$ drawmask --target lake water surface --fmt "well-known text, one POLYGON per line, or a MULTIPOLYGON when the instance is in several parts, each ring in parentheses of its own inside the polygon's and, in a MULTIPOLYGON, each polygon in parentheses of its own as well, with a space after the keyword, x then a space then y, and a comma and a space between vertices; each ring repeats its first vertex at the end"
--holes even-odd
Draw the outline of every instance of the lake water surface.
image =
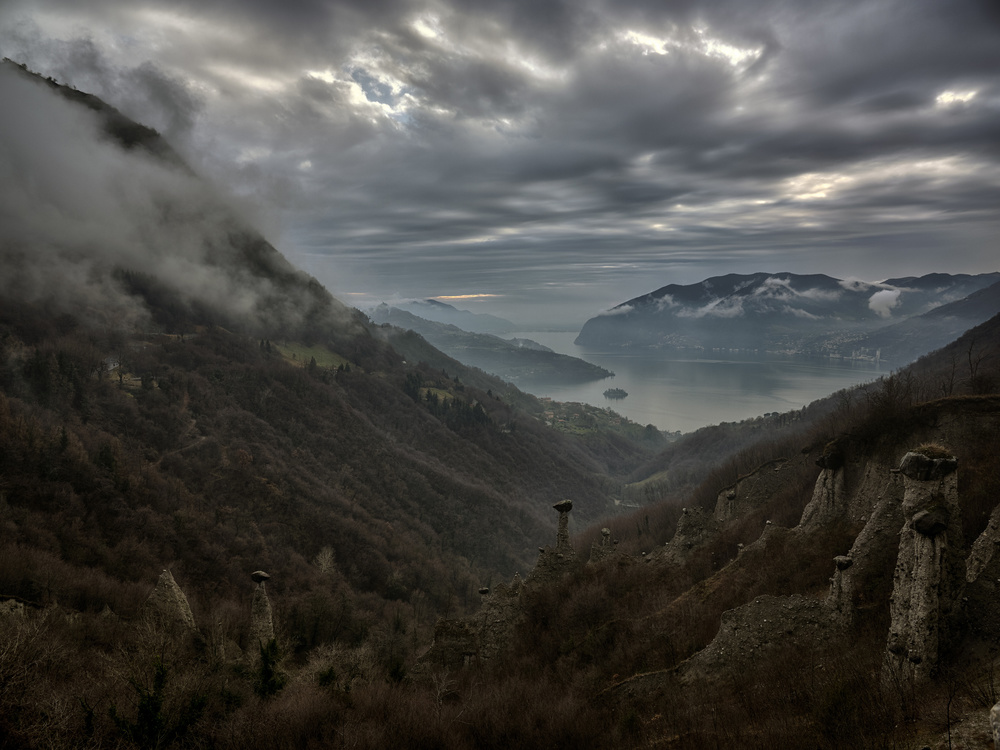
POLYGON ((641 424, 652 424, 662 430, 688 432, 707 425, 737 421, 771 412, 781 412, 797 409, 846 387, 876 379, 889 371, 870 362, 739 354, 714 356, 702 359, 664 352, 607 351, 580 347, 573 343, 575 332, 522 332, 508 336, 532 339, 560 353, 576 356, 615 372, 614 378, 576 385, 523 385, 521 389, 540 396, 566 402, 581 402, 611 409, 641 424), (609 388, 622 388, 630 394, 624 400, 609 400, 602 393, 609 388))

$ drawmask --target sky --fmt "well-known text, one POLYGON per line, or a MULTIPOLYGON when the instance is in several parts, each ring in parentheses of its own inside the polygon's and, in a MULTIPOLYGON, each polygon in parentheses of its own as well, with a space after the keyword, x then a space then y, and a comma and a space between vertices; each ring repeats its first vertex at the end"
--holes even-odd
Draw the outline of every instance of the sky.
POLYGON ((0 5, 0 54, 90 93, 162 132, 199 174, 228 195, 288 258, 353 306, 430 296, 475 312, 491 312, 523 324, 575 327, 607 308, 671 283, 687 284, 718 274, 790 271, 872 281, 934 272, 973 273, 1000 271, 1000 5, 993 0, 485 0, 4 0, 0 5))

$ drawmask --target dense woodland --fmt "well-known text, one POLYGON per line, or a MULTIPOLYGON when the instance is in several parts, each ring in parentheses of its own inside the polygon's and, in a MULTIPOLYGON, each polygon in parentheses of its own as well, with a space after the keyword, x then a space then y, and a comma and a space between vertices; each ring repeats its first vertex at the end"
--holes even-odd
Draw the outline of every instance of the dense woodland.
MULTIPOLYGON (((836 394, 802 412, 698 430, 654 454, 629 442, 634 462, 627 478, 658 477, 646 490, 650 501, 636 512, 603 519, 573 537, 582 557, 573 573, 530 594, 514 649, 502 663, 464 670, 415 669, 438 617, 474 613, 479 589, 531 568, 526 548, 554 534, 549 500, 572 496, 586 509, 586 499, 621 488, 593 446, 625 446, 623 435, 593 443, 590 448, 545 427, 528 412, 425 366, 368 371, 364 358, 321 368, 280 354, 280 344, 213 329, 120 340, 87 330, 68 320, 4 308, 0 407, 0 593, 27 605, 27 616, 0 618, 0 724, 9 746, 712 746, 712 737, 740 736, 748 748, 788 741, 788 703, 769 694, 801 666, 791 658, 763 677, 771 682, 726 686, 718 696, 633 696, 624 707, 613 686, 630 674, 669 669, 700 649, 714 637, 722 612, 762 594, 824 594, 832 557, 844 552, 856 530, 829 527, 820 538, 784 542, 761 559, 736 559, 737 546, 755 540, 765 521, 794 527, 817 478, 813 461, 754 515, 740 519, 682 568, 642 565, 642 556, 670 541, 681 506, 712 506, 720 489, 775 456, 811 453, 840 437, 853 459, 897 454, 942 410, 997 410, 998 319, 882 382, 836 394), (279 633, 271 663, 280 679, 264 679, 248 638, 249 572, 263 567, 273 575, 269 585, 279 633), (159 571, 168 567, 189 597, 200 630, 193 636, 155 627, 141 615, 159 571), (611 567, 586 565, 587 550, 609 524, 620 542, 621 561, 611 567), (744 736, 727 734, 753 714, 755 745, 744 736), (725 704, 726 723, 710 730, 725 704)), ((793 742, 840 748, 846 736, 859 747, 893 747, 938 720, 941 695, 905 699, 882 693, 865 671, 874 667, 884 638, 885 606, 874 609, 832 682, 802 687, 793 742), (863 701, 878 700, 879 713, 861 715, 863 701)), ((955 450, 961 460, 966 543, 978 536, 1000 492, 1000 440, 995 433, 955 450)), ((989 702, 996 691, 983 663, 957 653, 949 690, 989 702)))
MULTIPOLYGON (((694 690, 671 682, 675 670, 714 639, 724 612, 765 594, 825 597, 834 556, 844 554, 860 529, 834 523, 806 537, 782 532, 798 524, 830 445, 851 464, 892 463, 946 418, 1000 413, 1000 317, 937 352, 869 386, 846 390, 799 411, 706 428, 669 443, 653 428, 592 418, 565 432, 544 424, 546 404, 444 356, 411 331, 375 326, 288 265, 269 244, 228 215, 208 245, 207 261, 263 292, 243 315, 134 268, 106 268, 108 288, 145 314, 125 322, 99 304, 67 311, 49 299, 6 295, 0 306, 0 747, 276 748, 335 747, 597 747, 890 748, 942 744, 962 718, 984 715, 997 697, 997 629, 970 628, 945 656, 937 681, 918 689, 887 685, 881 678, 893 561, 874 585, 849 647, 821 656, 790 649, 755 670, 728 670, 694 690), (456 668, 423 660, 440 617, 459 622, 480 609, 480 591, 530 573, 540 546, 555 538, 554 502, 572 498, 572 542, 579 556, 554 580, 525 589, 513 643, 501 659, 456 668), (681 565, 660 565, 653 558, 673 536, 684 508, 711 508, 722 489, 779 458, 793 468, 767 502, 731 522, 681 565), (191 602, 195 631, 148 618, 143 603, 166 568, 191 602), (277 637, 267 644, 251 638, 252 571, 266 570, 277 637), (605 526, 617 542, 614 555, 598 565, 587 562, 605 526), (780 530, 764 546, 743 554, 769 523, 780 530), (659 674, 658 689, 635 690, 636 675, 659 674)), ((955 442, 966 546, 985 528, 1000 492, 1000 436, 970 420, 955 442)), ((156 134, 130 129, 129 148, 143 149, 156 134)), ((22 262, 26 248, 3 247, 4 263, 22 262)))

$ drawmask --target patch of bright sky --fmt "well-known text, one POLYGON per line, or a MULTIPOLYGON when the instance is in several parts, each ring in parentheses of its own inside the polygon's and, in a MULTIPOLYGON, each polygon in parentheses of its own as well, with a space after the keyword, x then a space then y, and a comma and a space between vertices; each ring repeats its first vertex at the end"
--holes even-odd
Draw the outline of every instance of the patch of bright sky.
POLYGON ((966 178, 988 167, 963 156, 950 156, 934 159, 918 159, 879 160, 861 165, 853 171, 859 181, 874 182, 884 182, 888 180, 903 181, 915 178, 933 179, 950 181, 959 178, 966 178))
POLYGON ((450 295, 436 295, 435 298, 439 300, 464 300, 488 298, 498 298, 506 295, 487 293, 474 293, 472 294, 450 295))
POLYGON ((854 181, 854 178, 842 174, 830 173, 807 173, 786 180, 787 186, 785 196, 793 200, 812 200, 829 198, 839 189, 854 181))
MULTIPOLYGON (((349 103, 359 109, 375 108, 389 117, 398 118, 403 116, 412 102, 412 98, 408 96, 400 97, 395 107, 387 103, 369 99, 362 86, 351 77, 338 77, 330 68, 323 70, 308 70, 304 71, 307 76, 331 85, 341 85, 347 90, 349 103)), ((394 82, 381 75, 373 75, 377 80, 390 86, 394 93, 398 92, 398 82, 394 82)), ((372 73, 371 69, 366 67, 365 71, 372 73)), ((372 123, 377 121, 372 117, 372 123)))
POLYGON ((424 15, 416 18, 411 24, 413 29, 419 34, 425 38, 430 39, 436 39, 442 35, 438 17, 430 15, 424 15))
POLYGON ((836 198, 838 192, 848 188, 860 188, 871 186, 902 184, 915 179, 950 182, 955 179, 966 178, 979 170, 979 166, 963 156, 951 156, 934 159, 912 159, 874 160, 857 164, 841 173, 807 173, 786 179, 781 190, 782 196, 790 200, 805 201, 836 198))
POLYGON ((439 49, 462 57, 482 59, 492 58, 502 60, 512 67, 527 71, 534 78, 546 81, 557 81, 565 79, 568 71, 547 64, 540 59, 529 54, 498 28, 493 34, 488 32, 475 36, 472 44, 463 44, 449 37, 437 15, 426 14, 417 17, 411 24, 412 28, 425 39, 433 41, 439 49))
POLYGON ((977 90, 958 91, 952 90, 947 90, 936 96, 935 104, 939 107, 946 107, 968 103, 978 94, 977 90))
POLYGON ((276 94, 286 89, 289 84, 288 79, 260 75, 235 66, 221 63, 215 63, 205 66, 205 70, 220 77, 225 78, 245 88, 271 94, 276 94))
POLYGON ((621 34, 622 39, 641 48, 644 55, 651 53, 667 56, 672 50, 687 50, 724 60, 734 67, 741 67, 758 59, 763 52, 763 48, 740 48, 710 36, 707 28, 696 28, 694 31, 698 39, 697 43, 667 38, 660 38, 643 32, 628 30, 621 34))
POLYGON ((764 51, 762 47, 750 48, 740 48, 715 38, 708 37, 708 29, 697 28, 695 32, 701 41, 701 47, 707 55, 718 57, 727 60, 733 67, 739 67, 757 60, 764 51))
POLYGON ((334 76, 333 72, 329 68, 325 70, 306 70, 305 72, 307 76, 320 80, 331 85, 338 82, 338 78, 334 76))

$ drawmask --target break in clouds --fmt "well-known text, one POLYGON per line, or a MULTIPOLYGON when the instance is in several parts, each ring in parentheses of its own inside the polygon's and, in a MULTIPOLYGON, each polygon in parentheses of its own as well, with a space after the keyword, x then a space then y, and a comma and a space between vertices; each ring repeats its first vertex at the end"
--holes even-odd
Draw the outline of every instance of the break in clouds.
MULTIPOLYGON (((1000 14, 990 0, 833 2, 750 0, 527 2, 513 0, 233 2, 67 2, 10 2, 0 15, 2 53, 98 95, 171 136, 196 168, 275 212, 272 237, 291 258, 340 293, 377 297, 490 294, 496 303, 527 305, 534 298, 579 305, 581 317, 669 283, 689 283, 726 272, 787 271, 876 280, 935 271, 993 271, 1000 199, 1000 14)), ((871 309, 890 312, 889 297, 879 297, 871 309)))

